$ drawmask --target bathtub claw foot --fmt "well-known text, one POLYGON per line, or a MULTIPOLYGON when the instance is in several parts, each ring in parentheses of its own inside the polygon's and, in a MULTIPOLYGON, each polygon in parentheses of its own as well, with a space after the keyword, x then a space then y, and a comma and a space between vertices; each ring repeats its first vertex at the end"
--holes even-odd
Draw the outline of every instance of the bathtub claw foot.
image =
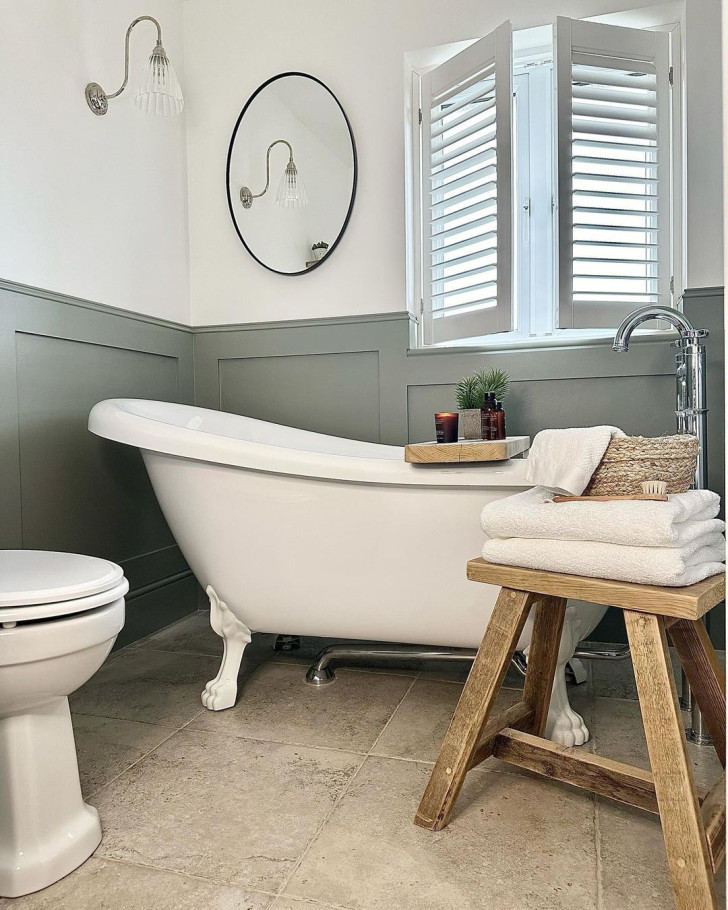
POLYGON ((590 733, 582 717, 570 707, 566 682, 566 666, 572 661, 575 650, 584 633, 584 619, 574 605, 569 604, 566 611, 545 732, 546 737, 559 744, 570 747, 581 746, 590 740, 590 733))
POLYGON ((251 641, 251 631, 233 614, 225 603, 219 599, 212 586, 208 586, 206 592, 210 600, 210 619, 212 628, 223 640, 223 656, 219 672, 216 677, 208 682, 201 696, 203 706, 213 712, 233 707, 237 696, 237 677, 245 648, 251 641))
POLYGON ((208 709, 214 711, 220 711, 234 706, 237 695, 237 682, 225 681, 219 682, 212 679, 206 686, 202 694, 202 704, 208 709))

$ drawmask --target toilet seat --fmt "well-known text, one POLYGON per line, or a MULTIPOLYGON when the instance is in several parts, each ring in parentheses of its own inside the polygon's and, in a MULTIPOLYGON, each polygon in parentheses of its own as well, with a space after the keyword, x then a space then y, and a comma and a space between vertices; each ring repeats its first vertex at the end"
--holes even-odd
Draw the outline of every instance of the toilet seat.
POLYGON ((0 624, 34 620, 43 620, 85 612, 107 604, 124 596, 129 586, 121 568, 107 560, 70 553, 27 550, 2 550, 0 554, 0 624))

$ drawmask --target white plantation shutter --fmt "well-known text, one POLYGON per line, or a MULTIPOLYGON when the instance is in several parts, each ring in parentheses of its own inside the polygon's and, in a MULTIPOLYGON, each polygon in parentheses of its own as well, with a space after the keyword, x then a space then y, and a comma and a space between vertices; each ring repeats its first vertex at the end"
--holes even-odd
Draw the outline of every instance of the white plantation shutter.
POLYGON ((652 304, 671 305, 671 271, 669 39, 665 33, 559 18, 556 31, 559 260, 559 328, 613 328, 637 306, 652 304))
POLYGON ((422 130, 423 306, 425 325, 425 343, 429 344, 510 330, 512 326, 512 255, 511 170, 512 62, 510 22, 506 23, 423 77, 421 86, 422 130))

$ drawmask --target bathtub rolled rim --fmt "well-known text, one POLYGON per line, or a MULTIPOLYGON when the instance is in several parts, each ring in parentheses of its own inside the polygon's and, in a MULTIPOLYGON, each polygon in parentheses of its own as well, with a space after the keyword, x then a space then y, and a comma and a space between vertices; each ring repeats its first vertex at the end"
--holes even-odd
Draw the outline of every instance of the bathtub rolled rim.
POLYGON ((437 487, 501 487, 526 488, 530 486, 525 480, 525 458, 489 464, 447 465, 416 465, 405 463, 402 447, 346 440, 273 424, 251 418, 185 405, 141 399, 107 399, 96 404, 90 412, 88 426, 95 435, 147 451, 220 465, 270 473, 349 482, 437 487), (274 435, 290 437, 290 445, 273 444, 181 425, 180 419, 198 411, 200 420, 224 420, 242 433, 269 428, 274 435), (293 447, 297 440, 304 444, 328 445, 351 449, 355 454, 332 453, 293 447))

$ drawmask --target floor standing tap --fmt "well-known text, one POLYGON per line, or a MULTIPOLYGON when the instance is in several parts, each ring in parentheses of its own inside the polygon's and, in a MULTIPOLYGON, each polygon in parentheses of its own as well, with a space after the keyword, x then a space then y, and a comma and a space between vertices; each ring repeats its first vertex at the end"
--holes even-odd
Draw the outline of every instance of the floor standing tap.
MULTIPOLYGON (((636 327, 648 320, 663 320, 669 322, 679 332, 679 338, 671 343, 677 348, 676 359, 676 420, 678 433, 695 435, 699 442, 699 452, 693 487, 697 489, 707 489, 707 420, 706 381, 706 350, 703 341, 710 334, 704 329, 694 329, 690 322, 678 311, 664 306, 646 306, 636 310, 625 318, 616 332, 612 349, 617 352, 627 352, 630 336, 636 327)), ((688 739, 698 744, 707 744, 712 741, 704 728, 702 717, 683 672, 681 705, 691 711, 691 725, 687 732, 688 739)))

